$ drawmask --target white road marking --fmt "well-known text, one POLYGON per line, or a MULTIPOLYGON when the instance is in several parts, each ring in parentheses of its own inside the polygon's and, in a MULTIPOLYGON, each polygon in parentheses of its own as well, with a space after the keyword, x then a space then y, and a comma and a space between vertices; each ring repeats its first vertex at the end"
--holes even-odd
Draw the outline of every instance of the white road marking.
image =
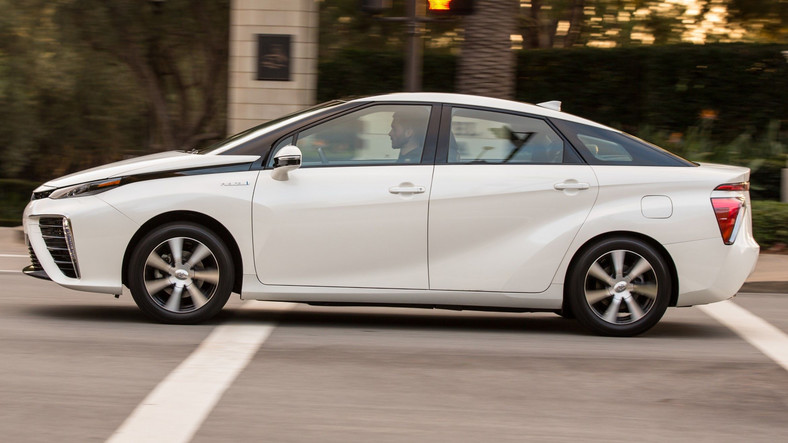
POLYGON ((722 302, 698 306, 705 313, 725 325, 777 363, 788 371, 788 336, 780 330, 752 313, 729 300, 722 302))
MULTIPOLYGON (((139 405, 107 441, 112 443, 125 442, 166 442, 170 443, 189 442, 230 385, 251 360, 264 341, 268 338, 275 327, 275 323, 229 324, 217 326, 195 351, 164 379, 139 405)), ((295 304, 251 301, 240 306, 245 310, 290 310, 295 304)))
POLYGON ((0 273, 20 273, 23 271, 19 270, 0 270, 0 273))
POLYGON ((29 255, 11 254, 0 254, 0 258, 27 258, 31 257, 29 255))

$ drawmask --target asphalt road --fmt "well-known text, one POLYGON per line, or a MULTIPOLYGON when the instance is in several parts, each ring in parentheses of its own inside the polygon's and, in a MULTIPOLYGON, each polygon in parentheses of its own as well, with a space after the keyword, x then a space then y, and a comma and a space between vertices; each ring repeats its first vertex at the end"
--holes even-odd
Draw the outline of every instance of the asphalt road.
MULTIPOLYGON (((576 323, 552 314, 507 314, 398 309, 294 307, 290 310, 250 309, 235 296, 215 322, 194 326, 173 326, 150 323, 136 308, 128 293, 116 300, 111 296, 76 292, 14 272, 0 272, 0 442, 79 442, 108 440, 129 419, 154 390, 174 382, 197 396, 221 376, 211 365, 197 368, 198 376, 185 381, 178 370, 191 355, 211 349, 203 343, 220 330, 252 332, 269 324, 267 333, 226 387, 202 415, 192 411, 188 400, 181 411, 195 422, 192 441, 350 442, 454 441, 663 441, 766 442, 783 441, 788 433, 788 370, 699 308, 670 309, 661 322, 645 336, 623 339, 589 336, 576 323)), ((788 333, 788 294, 743 294, 734 302, 784 333, 788 333)), ((27 263, 23 246, 0 243, 0 270, 18 270, 27 263)), ((164 423, 144 422, 149 435, 160 435, 162 441, 173 441, 168 433, 182 424, 165 418, 164 423)), ((230 358, 211 357, 218 369, 230 358)))

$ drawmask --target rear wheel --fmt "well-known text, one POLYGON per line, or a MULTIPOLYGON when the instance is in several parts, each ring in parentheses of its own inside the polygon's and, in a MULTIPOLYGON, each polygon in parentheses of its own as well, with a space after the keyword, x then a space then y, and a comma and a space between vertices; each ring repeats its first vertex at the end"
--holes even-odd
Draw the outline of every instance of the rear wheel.
POLYGON ((199 225, 188 223, 173 223, 158 228, 146 235, 138 244, 132 254, 128 271, 128 281, 132 296, 141 310, 159 322, 185 324, 201 322, 215 316, 227 302, 233 286, 233 265, 230 252, 221 239, 213 232, 199 225))
POLYGON ((602 241, 583 252, 574 265, 570 273, 568 298, 572 311, 580 323, 596 333, 613 336, 631 336, 643 333, 655 325, 663 315, 669 303, 673 283, 666 262, 659 252, 645 242, 636 239, 614 238, 602 241))

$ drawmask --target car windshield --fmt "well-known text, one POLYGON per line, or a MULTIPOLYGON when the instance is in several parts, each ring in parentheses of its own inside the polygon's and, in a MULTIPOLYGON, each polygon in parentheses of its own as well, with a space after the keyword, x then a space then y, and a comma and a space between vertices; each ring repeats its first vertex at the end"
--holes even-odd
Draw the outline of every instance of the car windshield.
POLYGON ((326 102, 311 107, 294 112, 258 125, 238 133, 205 148, 198 150, 197 153, 202 154, 218 154, 230 149, 239 144, 264 132, 287 123, 298 118, 305 117, 315 113, 338 105, 345 102, 338 100, 326 102))

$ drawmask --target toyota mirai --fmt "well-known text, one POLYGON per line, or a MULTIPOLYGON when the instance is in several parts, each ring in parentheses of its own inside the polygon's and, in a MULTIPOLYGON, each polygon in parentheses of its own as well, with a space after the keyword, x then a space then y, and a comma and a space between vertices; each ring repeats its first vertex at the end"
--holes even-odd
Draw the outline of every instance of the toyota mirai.
POLYGON ((399 306, 520 312, 551 311, 574 318, 594 333, 619 336, 638 335, 655 325, 669 306, 681 307, 727 300, 735 295, 756 264, 759 248, 752 235, 748 168, 693 163, 618 130, 560 111, 559 101, 535 105, 475 96, 429 93, 401 93, 326 103, 256 126, 200 151, 169 151, 118 162, 49 181, 35 190, 24 214, 24 227, 32 263, 24 272, 72 289, 118 295, 126 285, 139 308, 154 320, 169 323, 196 323, 217 315, 234 291, 243 299, 296 302, 318 305, 399 306))

